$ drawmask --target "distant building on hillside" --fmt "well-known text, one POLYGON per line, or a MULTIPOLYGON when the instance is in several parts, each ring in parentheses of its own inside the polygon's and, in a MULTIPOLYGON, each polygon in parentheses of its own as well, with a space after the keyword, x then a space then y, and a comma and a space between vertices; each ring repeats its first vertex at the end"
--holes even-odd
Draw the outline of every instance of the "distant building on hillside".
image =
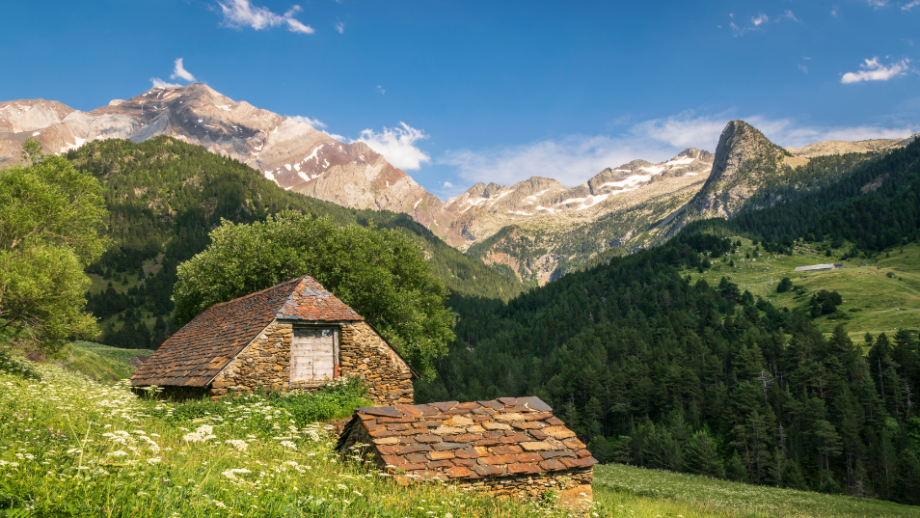
POLYGON ((812 271, 825 271, 843 268, 843 264, 826 263, 828 264, 822 264, 796 267, 795 271, 807 272, 812 271))
POLYGON ((134 372, 130 379, 132 386, 138 388, 153 386, 162 387, 166 397, 221 396, 236 392, 250 392, 259 388, 270 390, 314 390, 340 377, 361 377, 367 386, 369 399, 380 405, 411 404, 414 400, 412 380, 419 375, 370 324, 312 278, 306 275, 240 298, 211 306, 174 334, 134 372))
POLYGON ((583 508, 592 498, 593 466, 598 462, 569 428, 555 416, 549 406, 535 396, 460 403, 456 401, 414 405, 401 405, 358 409, 341 434, 337 449, 344 456, 359 455, 374 459, 381 470, 389 471, 400 484, 410 484, 418 480, 439 480, 453 483, 465 489, 488 492, 498 496, 538 498, 552 491, 560 495, 560 503, 575 508, 583 508))

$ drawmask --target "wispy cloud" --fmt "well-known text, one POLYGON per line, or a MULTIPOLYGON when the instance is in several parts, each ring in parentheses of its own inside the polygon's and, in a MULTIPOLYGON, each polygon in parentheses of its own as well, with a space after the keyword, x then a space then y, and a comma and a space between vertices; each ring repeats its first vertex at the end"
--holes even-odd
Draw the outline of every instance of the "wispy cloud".
MULTIPOLYGON (((558 139, 549 139, 522 145, 476 151, 462 150, 448 152, 436 162, 457 167, 459 176, 470 183, 492 181, 509 185, 533 176, 552 177, 571 187, 581 183, 608 167, 615 167, 636 159, 643 159, 653 162, 666 161, 687 147, 697 147, 714 152, 722 131, 734 114, 727 112, 700 115, 692 110, 674 116, 644 121, 633 125, 620 135, 571 135, 558 139)), ((862 140, 876 138, 906 137, 916 130, 911 128, 887 128, 875 126, 833 127, 803 125, 792 119, 775 119, 753 115, 743 119, 759 129, 774 142, 782 146, 798 147, 825 140, 862 140)))
POLYGON ((797 64, 798 68, 803 72, 807 74, 808 73, 808 69, 806 65, 801 64, 797 64))
POLYGON ((910 60, 905 58, 902 61, 893 63, 888 66, 883 65, 879 62, 877 56, 870 59, 866 59, 864 63, 860 65, 861 70, 854 72, 846 72, 841 78, 841 83, 846 84, 867 81, 885 81, 906 74, 910 60))
POLYGON ((783 15, 780 16, 779 19, 787 19, 792 21, 801 23, 801 19, 800 21, 791 10, 786 10, 783 15))
POLYGON ((830 12, 831 16, 835 17, 839 17, 839 6, 835 6, 837 5, 833 6, 830 12))
POLYGON ((404 170, 416 170, 420 168, 422 163, 427 163, 431 161, 430 156, 419 149, 414 143, 430 137, 422 130, 413 128, 404 122, 400 122, 400 127, 390 128, 384 127, 382 132, 378 133, 370 129, 363 130, 360 137, 352 142, 363 142, 375 151, 381 154, 393 165, 404 170))
POLYGON ((888 0, 864 0, 867 5, 876 9, 880 9, 888 6, 888 0))
POLYGON ((909 11, 916 7, 920 6, 920 0, 914 0, 902 6, 901 5, 901 10, 904 11, 909 11))
MULTIPOLYGON (((746 26, 740 26, 733 21, 730 23, 730 27, 736 37, 744 35, 747 31, 759 31, 764 30, 762 26, 770 21, 770 17, 765 14, 761 13, 756 16, 751 17, 751 24, 746 26)), ((734 14, 730 12, 730 17, 734 20, 734 14)))
POLYGON ((174 70, 170 77, 172 79, 182 79, 189 82, 193 82, 196 81, 195 76, 186 70, 183 65, 183 58, 177 58, 174 63, 174 70))
POLYGON ((152 84, 152 88, 163 88, 182 87, 181 84, 170 83, 159 78, 153 77, 150 80, 152 84))
POLYGON ((310 117, 302 116, 293 116, 287 115, 288 118, 297 122, 307 124, 314 128, 326 128, 327 126, 326 124, 317 119, 311 119, 310 117))
POLYGON ((380 95, 385 95, 386 91, 381 85, 377 85, 377 90, 382 94, 380 95))
POLYGON ((250 27, 256 30, 268 29, 276 27, 287 27, 289 31, 298 33, 311 34, 315 32, 313 28, 300 22, 293 15, 302 10, 299 5, 295 5, 282 15, 273 12, 266 7, 260 7, 252 5, 249 0, 230 0, 226 3, 217 2, 223 17, 223 25, 234 28, 250 27))
POLYGON ((342 34, 344 31, 344 27, 345 27, 344 23, 340 22, 336 23, 335 27, 339 34, 342 34))

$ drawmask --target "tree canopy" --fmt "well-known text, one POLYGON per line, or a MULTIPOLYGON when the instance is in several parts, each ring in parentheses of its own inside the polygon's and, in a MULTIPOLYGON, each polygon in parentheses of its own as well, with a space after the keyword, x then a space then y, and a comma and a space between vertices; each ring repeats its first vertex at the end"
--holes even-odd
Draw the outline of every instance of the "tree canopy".
POLYGON ((176 306, 174 318, 179 325, 185 324, 207 307, 261 290, 307 273, 367 319, 417 369, 429 378, 434 376, 433 361, 447 352, 447 344, 453 340, 453 316, 444 306, 448 291, 431 271, 420 247, 400 230, 383 230, 352 225, 338 227, 329 220, 287 211, 250 225, 225 222, 210 233, 211 243, 206 250, 178 266, 178 277, 173 296, 176 306))
POLYGON ((104 221, 107 214, 99 182, 90 175, 77 172, 67 160, 59 157, 43 156, 31 146, 23 146, 29 151, 25 157, 25 165, 17 165, 0 171, 0 330, 22 330, 46 350, 53 351, 67 338, 73 336, 94 337, 98 332, 95 318, 84 312, 86 302, 84 295, 90 282, 83 269, 101 256, 107 244, 104 221))

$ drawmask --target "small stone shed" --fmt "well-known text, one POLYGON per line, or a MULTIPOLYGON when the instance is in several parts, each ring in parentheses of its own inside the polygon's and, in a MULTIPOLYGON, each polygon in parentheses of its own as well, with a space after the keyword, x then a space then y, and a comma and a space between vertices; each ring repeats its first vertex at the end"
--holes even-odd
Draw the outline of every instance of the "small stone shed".
POLYGON ((315 389, 342 376, 363 378, 369 390, 369 398, 379 405, 409 404, 413 402, 412 380, 419 375, 370 324, 309 276, 302 276, 261 291, 224 303, 211 306, 174 334, 129 378, 134 388, 153 386, 163 387, 165 396, 181 398, 200 395, 223 396, 233 392, 250 392, 260 387, 272 390, 315 389))
POLYGON ((343 430, 337 448, 342 455, 373 455, 380 468, 389 471, 402 483, 411 483, 416 480, 435 479, 452 482, 470 490, 486 491, 501 496, 539 497, 549 490, 558 491, 564 504, 574 505, 591 499, 592 466, 598 463, 585 446, 552 412, 551 408, 535 396, 463 403, 456 401, 418 405, 400 405, 358 409, 343 430))

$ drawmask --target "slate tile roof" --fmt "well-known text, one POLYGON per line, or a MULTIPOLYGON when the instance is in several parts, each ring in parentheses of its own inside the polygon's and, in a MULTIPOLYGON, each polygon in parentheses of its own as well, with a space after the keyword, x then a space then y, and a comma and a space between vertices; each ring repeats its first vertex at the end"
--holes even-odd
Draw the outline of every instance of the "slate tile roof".
POLYGON ((174 334, 131 376, 132 386, 177 386, 204 387, 276 318, 281 319, 319 322, 362 321, 362 317, 309 276, 302 276, 261 291, 223 303, 211 306, 174 334))
POLYGON ((396 476, 403 482, 411 482, 413 476, 446 480, 509 476, 563 471, 575 468, 588 468, 598 463, 574 433, 552 414, 552 409, 537 397, 526 397, 462 403, 456 401, 418 405, 403 405, 358 409, 343 431, 338 447, 343 452, 363 436, 371 438, 370 448, 391 472, 405 472, 396 476))

